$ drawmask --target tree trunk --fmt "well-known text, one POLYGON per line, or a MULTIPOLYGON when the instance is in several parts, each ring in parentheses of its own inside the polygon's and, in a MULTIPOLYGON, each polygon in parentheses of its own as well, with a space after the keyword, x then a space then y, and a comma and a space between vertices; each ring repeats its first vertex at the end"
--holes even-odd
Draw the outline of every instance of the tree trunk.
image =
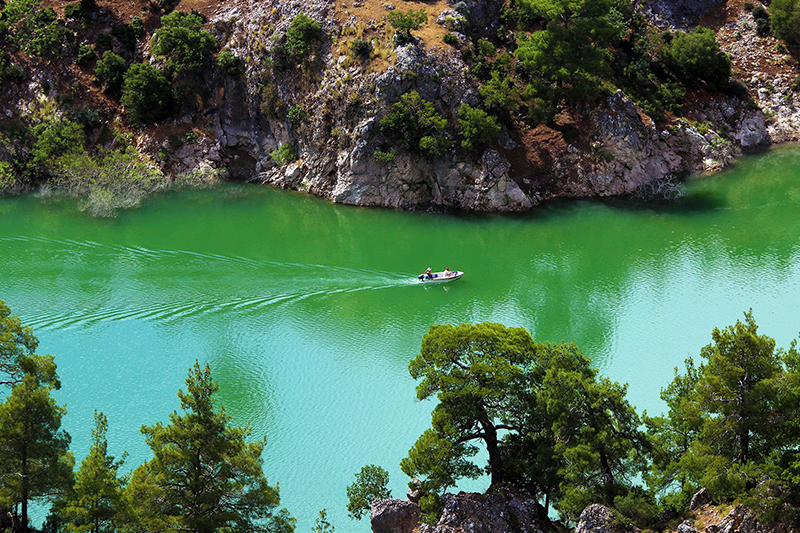
POLYGON ((486 444, 489 457, 489 463, 491 476, 490 489, 500 487, 503 483, 503 474, 502 459, 500 454, 497 431, 492 422, 487 419, 480 422, 484 433, 484 439, 486 444))
POLYGON ((601 446, 599 454, 600 456, 601 470, 604 486, 606 505, 610 507, 613 506, 614 494, 614 480, 613 473, 610 467, 604 446, 601 446))
POLYGON ((21 473, 22 477, 21 490, 21 516, 20 531, 23 533, 28 533, 28 508, 29 486, 27 458, 27 448, 23 447, 22 452, 21 473))

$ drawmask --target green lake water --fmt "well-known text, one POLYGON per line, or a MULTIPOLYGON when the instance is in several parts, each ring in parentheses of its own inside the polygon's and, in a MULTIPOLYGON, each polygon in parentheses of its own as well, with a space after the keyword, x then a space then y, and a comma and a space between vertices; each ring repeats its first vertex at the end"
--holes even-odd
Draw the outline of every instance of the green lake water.
POLYGON ((56 396, 70 411, 64 421, 78 461, 86 454, 95 408, 108 415, 110 450, 118 456, 127 449, 131 467, 150 457, 139 426, 162 420, 179 405, 176 396, 193 361, 209 362, 221 388, 219 398, 238 424, 250 423, 255 436, 268 435, 264 469, 271 482, 280 482, 282 501, 298 519, 298 532, 309 531, 319 510, 326 507, 338 532, 369 531, 368 522, 354 523, 347 518, 345 488, 362 465, 374 462, 390 470, 394 495, 404 495, 406 481, 397 464, 429 422, 430 402, 417 403, 407 365, 431 324, 494 321, 528 328, 538 340, 575 340, 607 376, 630 384, 629 397, 640 410, 661 411, 658 390, 669 382, 674 368, 710 341, 711 328, 731 324, 752 306, 762 330, 785 347, 800 329, 800 148, 785 148, 742 160, 736 167, 717 176, 688 181, 688 196, 673 204, 631 204, 624 201, 551 203, 523 217, 433 215, 337 206, 303 195, 245 185, 162 195, 113 219, 92 219, 79 212, 74 201, 31 196, 0 200, 0 295, 41 339, 40 353, 54 353, 64 387, 56 396), (464 279, 445 286, 420 286, 414 276, 427 267, 465 270, 464 279))

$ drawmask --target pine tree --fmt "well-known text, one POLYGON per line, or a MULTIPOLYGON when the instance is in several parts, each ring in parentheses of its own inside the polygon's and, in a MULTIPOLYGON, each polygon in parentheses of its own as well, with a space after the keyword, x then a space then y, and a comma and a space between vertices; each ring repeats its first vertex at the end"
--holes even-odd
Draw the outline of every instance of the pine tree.
POLYGON ((34 375, 27 375, 13 387, 11 393, 5 402, 0 405, 0 507, 12 508, 19 521, 15 526, 15 531, 28 532, 28 505, 31 500, 45 500, 54 498, 72 485, 74 460, 68 449, 70 437, 61 427, 61 418, 67 412, 63 406, 58 406, 50 395, 53 385, 41 385, 34 375))
POLYGON ((56 389, 60 388, 53 356, 41 356, 34 353, 39 344, 30 327, 23 326, 19 318, 11 315, 10 308, 0 299, 0 385, 10 386, 20 383, 26 375, 36 376, 42 383, 51 384, 56 389))
POLYGON ((179 391, 178 395, 183 413, 172 412, 169 425, 146 426, 141 429, 154 455, 153 459, 136 469, 126 490, 125 500, 131 507, 130 520, 134 531, 157 531, 204 533, 221 531, 254 532, 292 532, 294 521, 285 510, 273 512, 279 504, 278 488, 268 484, 263 472, 261 455, 265 445, 265 439, 250 443, 245 442, 252 432, 248 427, 232 427, 224 409, 216 409, 213 396, 219 388, 212 380, 210 369, 195 363, 186 382, 188 392, 179 391))
POLYGON ((60 503, 58 507, 60 514, 66 521, 67 530, 77 533, 103 533, 115 531, 116 522, 122 495, 123 483, 118 476, 118 471, 124 461, 115 461, 114 457, 109 455, 106 436, 108 425, 106 417, 101 413, 95 412, 95 428, 92 432, 92 447, 78 470, 74 487, 60 503))

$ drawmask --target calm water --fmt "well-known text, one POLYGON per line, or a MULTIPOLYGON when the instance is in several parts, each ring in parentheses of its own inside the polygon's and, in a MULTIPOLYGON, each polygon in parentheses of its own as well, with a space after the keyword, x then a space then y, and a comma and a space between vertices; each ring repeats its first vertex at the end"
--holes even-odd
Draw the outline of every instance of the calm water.
POLYGON ((369 531, 368 522, 352 523, 345 515, 345 488, 362 465, 375 462, 390 470, 394 495, 404 494, 406 481, 396 465, 429 422, 430 403, 417 403, 407 368, 430 324, 493 321, 529 328, 538 340, 576 340, 607 376, 630 383, 629 396, 640 409, 661 411, 658 390, 671 379, 673 368, 709 342, 711 328, 730 324, 751 306, 763 330, 785 346, 800 328, 800 148, 790 148, 743 160, 737 168, 715 177, 689 182, 689 197, 673 205, 626 206, 621 202, 552 204, 527 217, 458 217, 342 207, 291 193, 246 186, 169 194, 110 220, 88 219, 71 202, 32 197, 0 200, 0 295, 39 335, 42 353, 55 354, 64 386, 57 396, 70 409, 65 421, 78 461, 86 454, 94 409, 108 415, 110 448, 117 456, 127 449, 131 467, 150 457, 139 427, 163 419, 178 406, 176 395, 195 359, 210 363, 221 388, 220 398, 237 423, 250 423, 255 434, 269 437, 264 467, 271 482, 280 482, 282 501, 298 519, 298 531, 309 531, 320 508, 327 508, 338 532, 369 531), (426 266, 465 270, 465 278, 448 286, 422 287, 412 280, 426 266))

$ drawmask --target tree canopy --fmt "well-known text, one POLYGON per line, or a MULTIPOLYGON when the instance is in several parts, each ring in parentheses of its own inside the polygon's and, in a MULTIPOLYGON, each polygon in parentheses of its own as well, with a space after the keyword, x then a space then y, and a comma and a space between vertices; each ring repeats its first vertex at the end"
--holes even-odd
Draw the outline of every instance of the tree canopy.
POLYGON ((646 438, 638 429, 639 418, 625 398, 626 387, 599 377, 574 344, 536 343, 524 328, 508 328, 499 324, 434 325, 423 339, 421 353, 408 365, 412 377, 421 380, 417 387, 417 397, 422 400, 435 396, 439 402, 432 412, 432 427, 421 436, 400 465, 406 475, 424 477, 423 488, 430 493, 443 490, 462 477, 475 477, 482 471, 469 460, 478 450, 476 443, 482 442, 489 457, 484 470, 490 475, 491 490, 512 486, 554 500, 563 516, 571 520, 589 503, 600 500, 612 506, 616 497, 625 496, 645 464, 646 438))
POLYGON ((142 431, 154 455, 153 459, 135 470, 126 493, 126 502, 130 508, 135 531, 165 531, 203 533, 224 531, 290 533, 294 528, 293 521, 285 510, 276 511, 280 501, 277 487, 269 485, 262 469, 262 454, 266 441, 245 442, 252 432, 248 427, 234 427, 230 425, 230 417, 223 408, 217 408, 213 397, 219 387, 212 379, 208 365, 202 368, 196 362, 186 381, 187 390, 178 392, 182 413, 172 412, 168 425, 143 426, 142 431))

